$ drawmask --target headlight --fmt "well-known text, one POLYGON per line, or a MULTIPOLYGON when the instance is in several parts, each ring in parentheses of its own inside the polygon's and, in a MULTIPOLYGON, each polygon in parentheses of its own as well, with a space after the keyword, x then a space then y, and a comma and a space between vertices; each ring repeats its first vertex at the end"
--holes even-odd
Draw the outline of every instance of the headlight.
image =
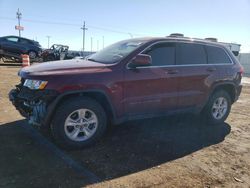
POLYGON ((36 90, 40 89, 44 89, 48 82, 49 81, 34 80, 26 79, 24 83, 24 86, 28 87, 28 88, 36 90))

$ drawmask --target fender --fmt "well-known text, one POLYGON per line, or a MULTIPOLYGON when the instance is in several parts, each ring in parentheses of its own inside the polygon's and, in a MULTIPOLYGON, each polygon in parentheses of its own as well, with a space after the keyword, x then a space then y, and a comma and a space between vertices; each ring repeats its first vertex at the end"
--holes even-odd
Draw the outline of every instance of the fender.
MULTIPOLYGON (((201 106, 199 108, 198 112, 199 112, 204 108, 208 101, 210 97, 213 93, 218 87, 222 87, 228 85, 229 85, 233 86, 235 94, 236 92, 236 84, 232 81, 224 81, 222 82, 218 82, 212 85, 210 90, 207 96, 206 101, 205 99, 203 104, 201 104, 201 106)), ((236 100, 234 99, 232 102, 233 102, 236 100)))
POLYGON ((233 86, 234 89, 236 89, 236 84, 232 81, 224 81, 222 82, 216 83, 212 85, 211 89, 209 94, 212 94, 215 90, 216 88, 220 86, 229 85, 233 86))
POLYGON ((115 110, 112 104, 110 97, 103 90, 93 89, 90 89, 86 90, 81 90, 71 91, 65 92, 57 96, 57 98, 51 103, 49 105, 47 109, 47 114, 42 124, 45 126, 49 126, 56 109, 58 105, 62 100, 63 98, 67 96, 79 94, 80 95, 84 95, 86 93, 99 93, 105 96, 111 108, 111 112, 113 116, 113 120, 112 121, 116 122, 116 115, 115 110))

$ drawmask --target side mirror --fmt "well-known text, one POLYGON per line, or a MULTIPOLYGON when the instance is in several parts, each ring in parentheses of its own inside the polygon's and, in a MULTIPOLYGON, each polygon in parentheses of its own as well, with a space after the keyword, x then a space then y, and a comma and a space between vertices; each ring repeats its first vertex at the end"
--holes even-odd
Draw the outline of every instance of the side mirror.
POLYGON ((153 63, 152 62, 151 56, 143 54, 138 54, 137 56, 132 59, 131 63, 129 63, 129 67, 132 68, 140 67, 149 66, 153 63))

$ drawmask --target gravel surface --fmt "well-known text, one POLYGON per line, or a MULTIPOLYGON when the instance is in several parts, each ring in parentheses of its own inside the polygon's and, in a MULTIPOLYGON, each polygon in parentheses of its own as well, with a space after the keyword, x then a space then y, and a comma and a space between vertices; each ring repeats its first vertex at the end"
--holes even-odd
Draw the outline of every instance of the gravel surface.
POLYGON ((231 113, 225 123, 217 126, 208 126, 200 119, 191 115, 185 115, 128 122, 110 129, 102 140, 94 146, 81 150, 65 152, 81 165, 86 167, 102 179, 100 183, 90 184, 51 152, 35 141, 20 125, 27 124, 10 103, 7 97, 9 90, 20 81, 16 74, 19 68, 2 66, 0 70, 0 165, 0 187, 81 187, 85 186, 92 187, 211 187, 250 187, 250 78, 243 78, 243 92, 238 102, 233 105, 231 113))

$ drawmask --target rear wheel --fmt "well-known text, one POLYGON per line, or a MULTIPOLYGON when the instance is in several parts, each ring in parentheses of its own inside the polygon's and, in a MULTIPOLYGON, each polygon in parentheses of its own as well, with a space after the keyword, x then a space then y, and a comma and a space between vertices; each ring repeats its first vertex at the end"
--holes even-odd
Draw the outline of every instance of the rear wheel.
POLYGON ((230 112, 231 108, 231 99, 229 95, 226 91, 222 90, 217 90, 219 91, 214 92, 210 98, 203 112, 204 112, 204 114, 208 123, 213 124, 218 124, 224 122, 228 116, 230 112))
POLYGON ((106 116, 105 112, 100 104, 90 98, 83 97, 79 98, 71 99, 59 106, 57 110, 54 118, 51 125, 52 133, 57 143, 61 146, 68 149, 82 148, 92 144, 98 140, 104 133, 106 129, 107 123, 106 116))
POLYGON ((30 59, 34 59, 38 56, 37 55, 35 51, 30 51, 28 54, 30 58, 30 59))

